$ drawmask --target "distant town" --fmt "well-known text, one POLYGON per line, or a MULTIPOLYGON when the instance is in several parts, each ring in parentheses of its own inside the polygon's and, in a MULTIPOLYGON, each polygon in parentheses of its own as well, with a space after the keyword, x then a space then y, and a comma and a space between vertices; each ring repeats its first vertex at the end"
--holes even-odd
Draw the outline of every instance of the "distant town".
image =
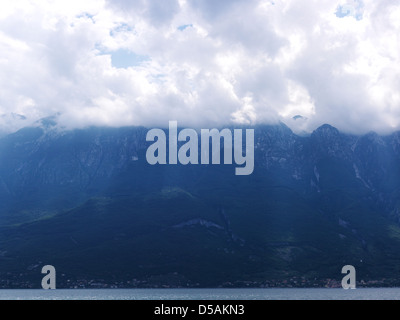
MULTIPOLYGON (((133 279, 124 281, 116 281, 101 279, 73 279, 64 274, 57 276, 57 289, 128 289, 173 288, 203 288, 199 284, 188 281, 184 281, 178 274, 171 274, 170 283, 156 283, 154 278, 150 278, 146 280, 133 279)), ((282 279, 259 281, 246 281, 224 282, 214 288, 342 288, 341 279, 307 279, 304 277, 293 277, 283 280, 282 279)), ((40 281, 35 281, 26 278, 26 274, 14 275, 16 274, 0 274, 0 289, 41 289, 40 281)), ((384 278, 379 280, 362 280, 357 281, 357 287, 359 288, 400 287, 400 281, 397 279, 388 279, 384 278)))

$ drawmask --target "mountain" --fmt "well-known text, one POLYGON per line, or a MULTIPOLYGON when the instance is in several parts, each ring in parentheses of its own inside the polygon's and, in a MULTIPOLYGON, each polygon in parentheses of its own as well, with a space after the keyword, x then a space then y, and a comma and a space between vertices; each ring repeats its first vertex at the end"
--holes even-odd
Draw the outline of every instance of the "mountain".
POLYGON ((373 133, 360 136, 348 135, 329 125, 323 125, 308 136, 298 136, 282 123, 277 125, 260 125, 255 127, 255 167, 252 176, 235 176, 235 165, 148 165, 145 155, 150 143, 146 142, 147 129, 142 127, 106 128, 95 127, 72 131, 59 130, 51 118, 0 139, 0 287, 40 287, 42 265, 50 264, 56 267, 58 287, 125 286, 129 287, 184 286, 216 287, 221 286, 318 286, 340 284, 342 267, 348 264, 356 266, 357 280, 368 285, 398 285, 400 246, 400 132, 383 137, 373 133))

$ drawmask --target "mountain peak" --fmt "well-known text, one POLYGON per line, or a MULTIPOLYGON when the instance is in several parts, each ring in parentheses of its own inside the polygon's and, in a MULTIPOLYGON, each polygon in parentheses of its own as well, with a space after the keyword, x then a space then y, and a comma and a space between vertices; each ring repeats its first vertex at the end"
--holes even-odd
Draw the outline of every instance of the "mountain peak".
POLYGON ((336 128, 328 124, 324 124, 315 130, 312 134, 312 136, 327 139, 335 137, 338 137, 340 134, 339 130, 336 128))
POLYGON ((53 127, 57 125, 57 115, 52 115, 54 116, 50 116, 43 118, 42 118, 35 122, 38 126, 45 128, 48 128, 53 127))
POLYGON ((293 117, 291 118, 296 121, 297 120, 304 119, 304 120, 308 119, 306 118, 301 115, 296 115, 293 117))
POLYGON ((339 130, 331 125, 329 124, 323 124, 323 125, 317 128, 314 132, 330 132, 339 133, 339 130))

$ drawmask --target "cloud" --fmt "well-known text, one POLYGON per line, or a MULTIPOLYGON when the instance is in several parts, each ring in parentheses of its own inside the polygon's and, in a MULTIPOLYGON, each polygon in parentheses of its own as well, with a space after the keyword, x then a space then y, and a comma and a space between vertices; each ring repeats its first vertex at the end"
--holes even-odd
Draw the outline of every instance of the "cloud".
POLYGON ((384 133, 400 129, 400 40, 400 5, 391 1, 353 0, 344 1, 318 0, 279 0, 275 1, 255 0, 214 1, 206 0, 161 0, 157 1, 97 0, 78 1, 44 0, 39 3, 27 0, 0 3, 0 102, 1 130, 11 131, 46 116, 60 114, 59 123, 68 128, 101 125, 119 126, 128 125, 165 126, 169 120, 177 120, 181 125, 202 127, 221 126, 233 123, 269 123, 284 121, 296 131, 311 131, 323 123, 329 123, 346 132, 360 133, 372 130, 384 133), (298 115, 303 116, 299 122, 292 119, 298 115), (24 115, 24 121, 14 115, 24 115))
POLYGON ((134 16, 141 19, 144 19, 146 22, 155 27, 168 27, 174 17, 179 11, 180 8, 178 0, 155 0, 151 1, 145 0, 111 0, 107 2, 108 6, 130 19, 134 16))

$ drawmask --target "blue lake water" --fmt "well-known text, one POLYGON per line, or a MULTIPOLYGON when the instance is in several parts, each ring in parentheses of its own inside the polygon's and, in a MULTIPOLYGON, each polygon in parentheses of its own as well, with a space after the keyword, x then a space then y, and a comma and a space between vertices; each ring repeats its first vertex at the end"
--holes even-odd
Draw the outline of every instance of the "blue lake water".
POLYGON ((61 289, 53 290, 0 290, 0 300, 400 300, 400 288, 362 288, 354 290, 334 289, 75 289, 65 290, 61 289))

